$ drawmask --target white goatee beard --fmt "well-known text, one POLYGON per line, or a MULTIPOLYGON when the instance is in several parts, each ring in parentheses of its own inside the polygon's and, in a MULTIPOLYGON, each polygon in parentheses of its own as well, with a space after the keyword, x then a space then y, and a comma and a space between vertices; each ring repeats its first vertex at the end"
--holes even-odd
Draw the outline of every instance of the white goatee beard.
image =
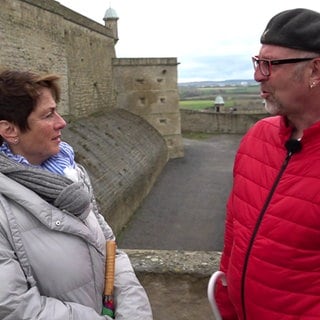
POLYGON ((270 102, 272 101, 265 100, 264 103, 265 110, 271 115, 278 115, 280 112, 279 105, 274 101, 270 102))

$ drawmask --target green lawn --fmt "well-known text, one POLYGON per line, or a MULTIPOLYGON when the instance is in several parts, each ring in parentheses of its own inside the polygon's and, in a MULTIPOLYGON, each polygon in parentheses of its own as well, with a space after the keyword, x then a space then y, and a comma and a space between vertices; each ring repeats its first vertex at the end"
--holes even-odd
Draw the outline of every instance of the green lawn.
POLYGON ((195 110, 199 110, 211 107, 213 107, 214 103, 214 101, 210 100, 183 100, 185 101, 180 101, 179 104, 180 108, 185 109, 195 110))

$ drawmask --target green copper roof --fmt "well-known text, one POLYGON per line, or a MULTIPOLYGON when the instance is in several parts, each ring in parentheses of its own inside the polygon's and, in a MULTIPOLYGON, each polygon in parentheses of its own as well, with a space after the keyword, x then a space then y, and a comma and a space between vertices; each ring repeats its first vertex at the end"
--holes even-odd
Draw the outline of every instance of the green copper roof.
POLYGON ((118 18, 118 16, 116 12, 113 8, 109 7, 106 11, 105 13, 104 20, 107 19, 118 18))

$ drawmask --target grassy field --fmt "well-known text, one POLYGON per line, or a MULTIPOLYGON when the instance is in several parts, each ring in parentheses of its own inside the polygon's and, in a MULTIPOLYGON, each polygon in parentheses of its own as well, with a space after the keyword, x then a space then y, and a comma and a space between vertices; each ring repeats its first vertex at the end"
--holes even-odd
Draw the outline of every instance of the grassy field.
POLYGON ((180 108, 184 109, 195 110, 199 110, 208 108, 213 106, 213 101, 211 100, 183 100, 185 101, 180 101, 179 104, 180 108))
POLYGON ((258 112, 264 110, 261 98, 259 92, 260 91, 259 86, 240 86, 238 87, 204 87, 199 88, 187 87, 179 88, 179 92, 180 98, 179 105, 181 109, 196 110, 204 110, 210 108, 214 108, 214 104, 215 98, 219 95, 223 97, 224 105, 220 109, 221 112, 228 112, 232 109, 242 112, 258 112))
MULTIPOLYGON (((212 100, 183 100, 179 102, 179 104, 180 108, 184 109, 193 110, 201 110, 209 108, 214 106, 214 101, 212 100)), ((232 101, 226 101, 224 107, 229 108, 234 107, 234 102, 232 101)))

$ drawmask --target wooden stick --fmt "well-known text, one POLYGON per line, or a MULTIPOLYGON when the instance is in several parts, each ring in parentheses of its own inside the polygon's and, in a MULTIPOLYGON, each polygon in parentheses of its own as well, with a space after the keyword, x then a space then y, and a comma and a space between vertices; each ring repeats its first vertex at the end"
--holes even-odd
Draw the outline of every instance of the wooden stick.
POLYGON ((113 240, 111 240, 106 242, 106 251, 107 257, 106 255, 105 270, 105 283, 104 294, 105 296, 109 296, 113 295, 114 286, 115 268, 115 264, 116 246, 116 242, 113 240))

